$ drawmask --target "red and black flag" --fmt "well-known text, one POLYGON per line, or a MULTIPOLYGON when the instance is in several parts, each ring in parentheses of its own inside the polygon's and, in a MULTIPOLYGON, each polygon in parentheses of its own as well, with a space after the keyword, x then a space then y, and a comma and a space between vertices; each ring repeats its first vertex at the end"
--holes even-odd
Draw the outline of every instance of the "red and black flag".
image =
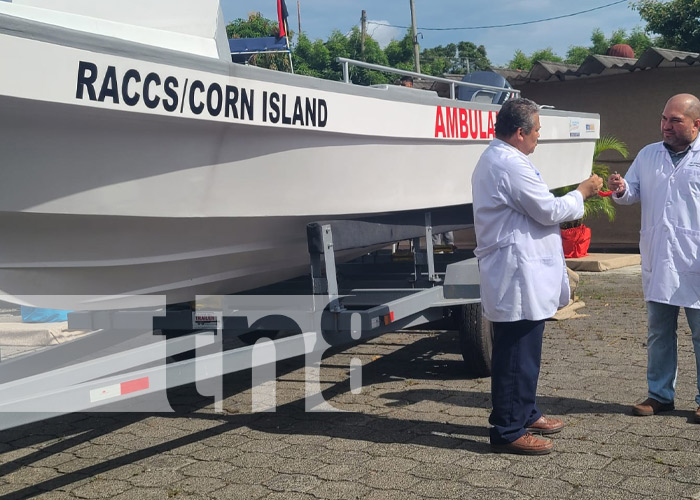
POLYGON ((279 37, 285 37, 287 34, 287 23, 288 13, 286 5, 284 0, 277 0, 277 8, 279 28, 279 37))

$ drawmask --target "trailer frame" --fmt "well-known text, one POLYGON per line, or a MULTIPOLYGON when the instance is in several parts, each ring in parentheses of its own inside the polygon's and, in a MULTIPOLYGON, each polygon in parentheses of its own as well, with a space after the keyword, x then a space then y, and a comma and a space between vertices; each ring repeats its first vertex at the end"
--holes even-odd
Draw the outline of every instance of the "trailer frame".
POLYGON ((390 237, 377 235, 376 230, 395 232, 379 225, 372 236, 364 237, 367 221, 348 220, 319 222, 307 225, 311 275, 240 294, 202 298, 202 305, 135 310, 70 312, 69 328, 95 332, 65 344, 0 362, 0 430, 78 411, 168 411, 167 390, 194 382, 202 395, 214 397, 220 409, 222 389, 205 381, 220 380, 224 374, 274 365, 277 361, 303 355, 309 364, 319 364, 326 349, 361 341, 391 332, 439 322, 460 331, 460 347, 473 375, 489 376, 492 330, 481 322, 478 265, 475 258, 458 261, 455 254, 437 254, 444 267, 436 266, 430 211, 424 213, 423 238, 414 237, 412 261, 396 264, 385 251, 373 252, 351 263, 336 265, 336 252, 390 237), (225 349, 226 339, 233 339, 233 348, 225 349), (276 339, 274 332, 286 332, 276 339))

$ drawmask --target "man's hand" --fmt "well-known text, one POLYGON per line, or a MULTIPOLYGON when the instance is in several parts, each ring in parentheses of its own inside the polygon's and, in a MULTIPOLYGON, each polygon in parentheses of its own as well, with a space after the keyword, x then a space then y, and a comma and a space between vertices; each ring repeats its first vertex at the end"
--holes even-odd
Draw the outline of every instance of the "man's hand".
POLYGON ((609 189, 613 191, 616 196, 620 196, 626 191, 626 186, 624 178, 619 174, 615 172, 608 177, 608 183, 609 189))
POLYGON ((603 180, 598 175, 594 174, 578 186, 577 189, 583 196, 584 201, 589 198, 598 194, 598 190, 603 186, 603 180))

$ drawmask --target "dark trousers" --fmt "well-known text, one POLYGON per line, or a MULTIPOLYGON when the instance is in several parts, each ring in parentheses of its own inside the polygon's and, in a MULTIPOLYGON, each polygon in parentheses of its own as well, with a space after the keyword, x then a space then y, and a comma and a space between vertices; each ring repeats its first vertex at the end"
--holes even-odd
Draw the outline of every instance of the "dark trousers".
POLYGON ((513 442, 526 433, 525 428, 535 422, 542 415, 537 408, 535 400, 541 360, 542 342, 545 322, 524 320, 513 322, 493 322, 494 333, 492 359, 492 411, 489 421, 491 425, 490 440, 492 444, 503 444, 513 442))

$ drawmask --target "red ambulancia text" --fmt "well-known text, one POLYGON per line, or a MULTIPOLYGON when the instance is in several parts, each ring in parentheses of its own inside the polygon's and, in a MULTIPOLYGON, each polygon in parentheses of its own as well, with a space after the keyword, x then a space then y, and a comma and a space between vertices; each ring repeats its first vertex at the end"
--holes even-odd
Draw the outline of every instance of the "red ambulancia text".
POLYGON ((495 130, 494 127, 497 112, 493 111, 487 111, 459 108, 446 107, 438 106, 436 111, 435 128, 435 137, 470 139, 493 139, 495 130))

